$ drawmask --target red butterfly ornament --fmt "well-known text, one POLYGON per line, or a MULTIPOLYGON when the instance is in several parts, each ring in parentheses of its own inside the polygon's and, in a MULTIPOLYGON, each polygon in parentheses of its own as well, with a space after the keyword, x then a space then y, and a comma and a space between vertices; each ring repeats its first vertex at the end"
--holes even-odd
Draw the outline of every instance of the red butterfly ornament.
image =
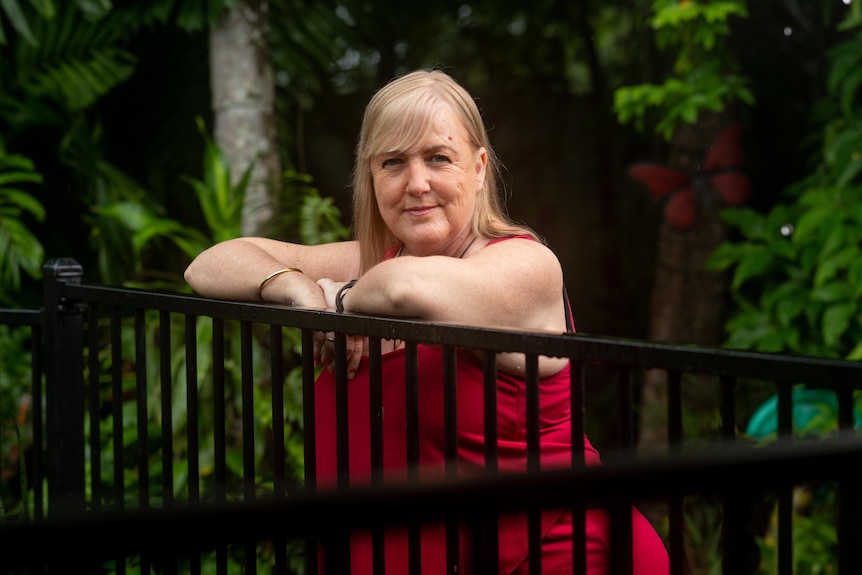
POLYGON ((666 201, 664 209, 664 219, 672 226, 678 229, 686 229, 692 226, 697 218, 699 205, 706 207, 712 204, 712 199, 716 194, 725 205, 742 205, 750 196, 750 184, 748 178, 739 171, 743 163, 743 157, 739 143, 742 128, 740 124, 734 124, 720 133, 707 154, 704 164, 694 175, 658 164, 646 162, 637 163, 630 166, 627 172, 630 177, 646 185, 652 197, 666 201))

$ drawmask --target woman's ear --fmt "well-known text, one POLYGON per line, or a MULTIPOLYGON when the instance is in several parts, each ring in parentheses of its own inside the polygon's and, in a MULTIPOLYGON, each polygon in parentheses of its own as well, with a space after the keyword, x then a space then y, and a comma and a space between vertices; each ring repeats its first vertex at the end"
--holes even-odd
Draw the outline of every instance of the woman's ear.
POLYGON ((484 147, 480 147, 476 154, 475 172, 477 177, 477 185, 480 190, 484 183, 485 175, 487 167, 488 158, 487 151, 484 147))

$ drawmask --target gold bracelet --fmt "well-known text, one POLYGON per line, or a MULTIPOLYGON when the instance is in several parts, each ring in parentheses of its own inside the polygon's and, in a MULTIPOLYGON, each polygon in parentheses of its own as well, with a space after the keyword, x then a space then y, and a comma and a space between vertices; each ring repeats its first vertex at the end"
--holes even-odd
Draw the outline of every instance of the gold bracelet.
POLYGON ((264 288, 271 280, 280 275, 284 273, 293 272, 297 272, 302 273, 302 270, 292 267, 287 267, 275 271, 269 274, 259 285, 258 291, 259 299, 263 300, 262 292, 264 288))

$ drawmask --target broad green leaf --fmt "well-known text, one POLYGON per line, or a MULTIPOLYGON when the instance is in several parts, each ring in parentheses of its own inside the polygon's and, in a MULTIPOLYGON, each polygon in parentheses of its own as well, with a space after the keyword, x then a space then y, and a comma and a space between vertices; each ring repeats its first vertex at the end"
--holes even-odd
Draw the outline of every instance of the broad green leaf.
POLYGON ((814 286, 819 287, 823 285, 828 281, 832 280, 840 270, 846 269, 853 260, 858 258, 859 254, 856 245, 845 249, 822 260, 816 268, 814 279, 814 286))
POLYGON ((774 312, 775 318, 781 327, 787 328, 800 316, 804 309, 807 301, 807 292, 801 285, 788 283, 783 285, 773 294, 771 298, 774 302, 774 312))
MULTIPOLYGON (((1 13, 8 19, 15 31, 19 34, 32 46, 39 45, 18 0, 0 0, 0 8, 3 8, 1 13)), ((0 27, 2 27, 2 20, 0 20, 0 27)))
POLYGON ((835 94, 840 91, 839 85, 851 74, 857 69, 862 60, 862 47, 858 38, 854 37, 849 40, 836 45, 828 53, 829 60, 831 64, 827 80, 827 88, 831 93, 835 94))
POLYGON ((719 217, 726 223, 738 229, 747 239, 766 239, 765 217, 751 208, 742 207, 744 208, 728 208, 721 210, 719 217))
POLYGON ((862 170, 862 129, 854 127, 841 130, 834 139, 825 144, 824 155, 836 176, 834 188, 841 189, 855 179, 862 170))
POLYGON ((860 342, 848 353, 845 359, 853 361, 858 361, 862 360, 862 342, 860 342))
POLYGON ((92 20, 97 20, 106 14, 112 7, 112 2, 109 0, 75 0, 76 5, 92 20))
POLYGON ((4 189, 0 188, 0 207, 4 204, 11 204, 29 213, 39 221, 43 221, 45 216, 45 210, 43 206, 35 197, 28 193, 18 190, 4 189))
POLYGON ((776 332, 776 327, 772 325, 768 316, 758 311, 753 311, 737 315, 728 322, 728 330, 730 334, 724 345, 727 347, 735 349, 754 349, 758 346, 759 342, 768 338, 776 332))
POLYGON ((825 303, 833 303, 848 299, 850 296, 850 289, 846 282, 842 281, 834 281, 825 285, 813 288, 810 294, 810 300, 825 303))
POLYGON ((719 245, 708 257, 705 265, 707 270, 713 270, 717 271, 726 269, 740 261, 750 251, 751 246, 744 244, 735 244, 726 242, 719 245))
POLYGON ((786 347, 785 342, 785 330, 773 329, 763 333, 756 342, 754 347, 755 351, 773 353, 784 351, 786 347))
POLYGON ((145 228, 154 218, 152 211, 142 204, 138 202, 120 202, 109 206, 98 206, 94 207, 94 211, 117 219, 128 229, 136 233, 145 228))
POLYGON ((848 268, 847 277, 851 292, 851 297, 858 298, 862 295, 862 258, 856 258, 849 264, 848 268))
POLYGON ((773 260, 773 256, 769 250, 762 246, 753 246, 745 255, 738 265, 735 271, 732 283, 732 289, 738 290, 743 283, 750 278, 759 276, 768 269, 773 260))
POLYGON ((42 175, 32 171, 25 172, 17 171, 12 171, 6 172, 0 171, 0 186, 4 186, 11 183, 23 183, 27 182, 34 183, 42 183, 42 175))
POLYGON ((43 18, 53 18, 56 14, 56 8, 54 0, 30 0, 30 4, 36 9, 43 18))
POLYGON ((829 347, 835 347, 841 337, 847 330, 850 324, 852 318, 856 313, 858 305, 854 302, 849 302, 828 306, 824 312, 822 325, 824 344, 829 347))
POLYGON ((792 238, 794 242, 798 244, 803 241, 807 240, 810 236, 823 230, 825 226, 831 225, 830 220, 836 220, 837 216, 832 206, 823 206, 818 208, 814 208, 803 213, 797 222, 792 238))
POLYGON ((848 233, 848 229, 841 214, 836 214, 835 218, 830 220, 831 226, 822 230, 825 235, 825 239, 822 243, 818 257, 819 260, 832 257, 835 253, 843 248, 846 244, 848 233))

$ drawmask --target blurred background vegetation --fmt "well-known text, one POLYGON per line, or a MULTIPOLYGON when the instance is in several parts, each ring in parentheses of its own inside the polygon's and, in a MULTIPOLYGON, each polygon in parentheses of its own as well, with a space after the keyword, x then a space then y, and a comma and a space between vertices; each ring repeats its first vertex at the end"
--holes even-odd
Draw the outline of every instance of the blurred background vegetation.
MULTIPOLYGON (((407 2, 337 0, 6 0, 0 4, 0 306, 37 308, 41 299, 40 268, 46 259, 71 256, 83 265, 87 282, 186 290, 181 273, 192 257, 215 241, 247 233, 312 243, 349 237, 350 216, 348 178, 362 110, 372 92, 392 77, 419 67, 442 67, 476 95, 505 171, 510 216, 536 229, 560 257, 580 333, 862 359, 862 259, 857 257, 862 239, 862 4, 859 0, 642 0, 407 2), (695 224, 685 230, 671 227, 662 215, 665 204, 627 174, 629 166, 647 160, 686 175, 697 193, 695 224), (740 164, 729 167, 746 175, 751 191, 744 206, 729 207, 709 188, 705 164, 718 135, 729 125, 741 125, 740 164)), ((17 392, 6 385, 2 398, 4 420, 23 416, 17 392)), ((648 378, 642 385, 642 405, 662 401, 661 390, 648 378)), ((648 446, 658 425, 644 408, 640 440, 648 446)), ((17 335, 1 332, 0 345, 14 350, 17 335)), ((0 365, 4 378, 15 380, 16 365, 0 365)), ((604 387, 600 385, 589 396, 600 406, 604 387)))
MULTIPOLYGON (((782 282, 788 262, 748 262, 727 289, 712 293, 684 283, 667 298, 677 305, 706 299, 721 318, 697 332, 656 330, 651 295, 670 288, 653 284, 661 267, 662 206, 625 173, 631 163, 648 160, 696 173, 720 128, 734 121, 742 124, 743 169, 751 182, 750 210, 763 216, 779 204, 798 207, 804 192, 820 186, 809 178, 827 176, 844 197, 858 181, 859 2, 772 0, 747 5, 744 1, 626 0, 606 2, 429 2, 418 8, 400 3, 203 0, 101 1, 9 0, 0 11, 0 296, 7 307, 38 303, 39 266, 47 258, 69 256, 81 261, 91 282, 158 284, 184 289, 179 274, 194 254, 217 238, 252 232, 293 240, 319 241, 345 234, 350 222, 348 176, 361 112, 371 93, 388 79, 418 67, 443 67, 476 94, 506 170, 510 215, 538 230, 562 259, 580 332, 717 344, 728 338, 723 324, 763 286, 782 282), (259 222, 234 229, 216 218, 194 180, 205 181, 207 138, 211 138, 234 175, 218 185, 233 185, 255 163, 246 184, 250 191, 264 176, 267 197, 238 217, 259 222), (262 109, 273 129, 247 132, 236 109, 247 103, 262 109), (255 50, 228 60, 218 54, 242 44, 241 33, 255 50), (272 146, 233 150, 242 138, 270 139, 272 146), (230 82, 257 82, 238 97, 230 82), (677 142, 692 128, 704 132, 699 139, 677 142)), ((833 312, 821 346, 803 345, 824 328, 822 313, 786 336, 759 339, 770 321, 786 322, 793 309, 769 318, 747 318, 749 330, 730 339, 737 345, 846 356, 851 350, 831 345, 856 340, 858 319, 846 310, 833 312)), ((731 238, 765 254, 787 240, 772 221, 754 238, 748 213, 730 222, 731 238)), ((712 269, 733 269, 742 256, 725 250, 712 269)), ((802 215, 796 212, 772 217, 793 225, 802 215)), ((676 244, 698 234, 675 233, 676 244)), ((833 242, 850 249, 853 238, 833 242)), ((682 312, 686 325, 698 320, 682 312)))

